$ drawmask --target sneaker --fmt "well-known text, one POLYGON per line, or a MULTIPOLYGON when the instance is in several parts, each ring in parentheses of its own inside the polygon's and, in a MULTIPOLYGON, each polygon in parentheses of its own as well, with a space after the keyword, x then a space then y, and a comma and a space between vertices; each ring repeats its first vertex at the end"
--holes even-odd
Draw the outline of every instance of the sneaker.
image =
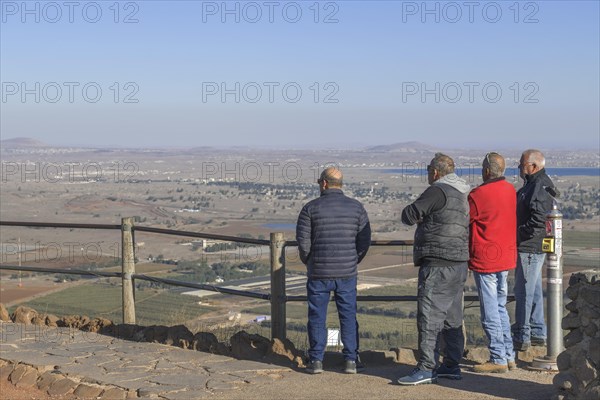
POLYGON ((508 370, 508 365, 498 364, 488 361, 486 363, 474 366, 473 371, 473 372, 480 373, 506 373, 508 370))
POLYGON ((313 360, 308 363, 308 364, 306 368, 306 372, 310 374, 318 374, 323 373, 323 366, 321 361, 317 360, 313 360))
POLYGON ((413 370, 409 375, 402 377, 397 380, 397 383, 401 385, 408 385, 415 386, 413 385, 436 383, 437 381, 437 376, 435 371, 428 371, 422 370, 417 367, 413 369, 413 370))
POLYGON ((510 371, 518 369, 516 362, 513 360, 509 360, 508 363, 508 370, 510 370, 510 371))
POLYGON ((347 374, 356 374, 357 372, 357 365, 356 361, 352 360, 347 360, 345 361, 345 365, 344 372, 347 374))
POLYGON ((437 368, 436 373, 438 377, 443 378, 458 380, 462 379, 461 370, 459 366, 452 367, 448 367, 444 364, 442 364, 437 368))
POLYGON ((514 350, 517 351, 526 351, 530 349, 531 343, 529 342, 525 342, 513 341, 514 350))
POLYGON ((542 338, 535 337, 531 337, 531 345, 534 346, 540 346, 545 347, 546 345, 546 339, 542 338))

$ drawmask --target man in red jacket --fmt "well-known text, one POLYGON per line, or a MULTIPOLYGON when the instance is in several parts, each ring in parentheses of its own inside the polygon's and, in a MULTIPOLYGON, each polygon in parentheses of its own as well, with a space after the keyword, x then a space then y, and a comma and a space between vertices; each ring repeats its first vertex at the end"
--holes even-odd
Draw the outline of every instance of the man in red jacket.
POLYGON ((516 367, 509 317, 506 309, 507 295, 507 281, 508 271, 516 267, 517 250, 516 245, 516 193, 514 187, 504 178, 505 160, 499 153, 491 152, 484 157, 482 168, 483 184, 472 190, 468 197, 470 209, 470 233, 469 250, 470 254, 469 267, 473 272, 480 300, 481 323, 489 341, 490 358, 488 362, 474 367, 474 372, 485 372, 502 373, 516 367))

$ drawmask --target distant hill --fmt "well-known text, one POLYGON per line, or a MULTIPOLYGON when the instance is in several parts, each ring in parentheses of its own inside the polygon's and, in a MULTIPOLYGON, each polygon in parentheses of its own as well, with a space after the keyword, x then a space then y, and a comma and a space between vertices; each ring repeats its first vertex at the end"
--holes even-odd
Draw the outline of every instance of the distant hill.
POLYGON ((30 138, 19 137, 17 138, 13 138, 0 141, 0 147, 5 148, 31 148, 46 147, 50 147, 47 144, 38 140, 30 138))
POLYGON ((431 146, 419 142, 413 141, 408 142, 404 142, 387 145, 381 145, 367 148, 366 151, 373 152, 401 153, 416 153, 431 152, 435 150, 435 148, 431 146))

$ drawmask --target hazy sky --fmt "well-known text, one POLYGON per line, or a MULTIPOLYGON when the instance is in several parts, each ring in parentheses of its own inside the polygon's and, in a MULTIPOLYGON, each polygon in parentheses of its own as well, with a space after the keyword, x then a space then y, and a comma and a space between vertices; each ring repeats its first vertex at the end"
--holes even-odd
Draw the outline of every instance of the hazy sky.
POLYGON ((1 0, 1 138, 32 137, 51 144, 149 146, 234 145, 296 147, 373 145, 415 140, 446 147, 600 147, 599 38, 599 1, 459 1, 455 2, 417 1, 259 1, 255 2, 165 1, 27 2, 1 0))

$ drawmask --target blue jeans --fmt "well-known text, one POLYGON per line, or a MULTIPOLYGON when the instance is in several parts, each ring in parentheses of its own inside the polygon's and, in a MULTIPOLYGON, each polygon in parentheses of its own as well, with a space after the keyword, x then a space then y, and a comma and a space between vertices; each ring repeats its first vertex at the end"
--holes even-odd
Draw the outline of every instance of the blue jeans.
POLYGON ((504 271, 495 273, 479 273, 474 271, 474 277, 477 288, 480 301, 480 306, 481 322, 484 330, 489 341, 490 361, 496 364, 507 365, 507 361, 514 361, 515 357, 511 335, 509 315, 506 309, 507 295, 507 281, 508 271, 504 271))
POLYGON ((544 319, 544 303, 542 285, 542 269, 545 259, 545 254, 525 253, 519 252, 517 260, 517 267, 515 273, 515 286, 514 291, 516 300, 515 319, 516 321, 513 332, 515 341, 522 343, 529 343, 532 336, 541 339, 546 339, 546 325, 544 319))
POLYGON ((343 355, 346 360, 356 361, 358 348, 358 326, 356 318, 356 295, 357 277, 341 279, 321 280, 308 279, 307 284, 308 310, 308 328, 309 346, 308 355, 311 360, 323 361, 327 338, 327 329, 326 325, 327 309, 330 298, 330 294, 333 290, 340 323, 341 337, 343 345, 343 355))

